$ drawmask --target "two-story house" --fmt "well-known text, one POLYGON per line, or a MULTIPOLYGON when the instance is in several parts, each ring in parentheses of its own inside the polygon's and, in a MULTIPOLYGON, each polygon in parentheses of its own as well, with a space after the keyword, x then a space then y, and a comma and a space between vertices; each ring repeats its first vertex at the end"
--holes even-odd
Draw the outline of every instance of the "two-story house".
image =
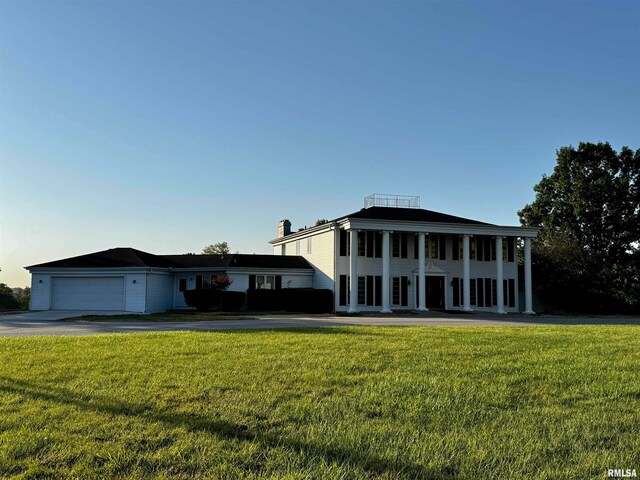
POLYGON ((373 195, 365 198, 365 208, 317 226, 292 233, 290 220, 282 220, 278 226, 278 238, 271 241, 276 255, 303 256, 314 268, 313 287, 333 289, 335 296, 335 311, 379 311, 386 313, 396 310, 414 309, 424 311, 431 309, 532 313, 531 252, 531 239, 537 236, 537 229, 512 226, 500 226, 419 208, 419 198, 393 195, 373 195), (517 244, 522 241, 524 259, 524 306, 519 305, 517 244))

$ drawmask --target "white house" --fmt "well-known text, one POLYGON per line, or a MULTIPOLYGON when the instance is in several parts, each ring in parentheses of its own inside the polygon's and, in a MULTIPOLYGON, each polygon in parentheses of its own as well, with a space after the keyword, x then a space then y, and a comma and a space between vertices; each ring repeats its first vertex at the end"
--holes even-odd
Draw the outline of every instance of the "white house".
POLYGON ((366 311, 419 310, 438 309, 472 311, 517 312, 532 313, 531 254, 531 239, 537 236, 537 229, 512 226, 500 226, 419 208, 419 197, 373 195, 365 199, 365 208, 320 225, 292 233, 289 220, 280 221, 277 238, 271 241, 276 255, 305 257, 314 268, 313 287, 334 290, 335 311, 366 311), (524 246, 524 306, 519 305, 516 242, 522 239, 524 246))
POLYGON ((186 308, 183 291, 207 286, 212 275, 227 274, 232 281, 229 291, 246 291, 251 288, 308 288, 312 287, 313 269, 303 257, 278 257, 271 255, 252 255, 240 254, 218 255, 155 255, 130 248, 115 248, 108 250, 27 267, 32 275, 31 302, 30 309, 35 310, 50 310, 125 311, 143 313, 159 312, 174 309, 186 308))
POLYGON ((233 280, 230 290, 297 288, 329 289, 334 292, 335 311, 359 311, 426 310, 430 309, 532 313, 531 256, 531 239, 537 235, 537 229, 509 226, 500 226, 419 208, 419 197, 373 195, 365 199, 365 208, 320 225, 294 232, 288 220, 280 221, 277 238, 271 241, 275 255, 155 255, 130 248, 118 248, 27 267, 32 275, 31 310, 114 310, 146 313, 185 308, 183 291, 206 286, 213 275, 225 273, 233 280), (524 306, 519 305, 518 266, 516 244, 520 239, 524 245, 524 306))

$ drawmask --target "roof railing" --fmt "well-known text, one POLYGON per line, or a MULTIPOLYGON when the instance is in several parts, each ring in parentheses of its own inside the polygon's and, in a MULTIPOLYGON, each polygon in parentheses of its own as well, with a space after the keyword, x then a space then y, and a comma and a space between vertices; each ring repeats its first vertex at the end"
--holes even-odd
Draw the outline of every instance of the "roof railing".
POLYGON ((364 198, 364 207, 369 208, 375 206, 398 208, 413 208, 420 209, 420 197, 418 196, 399 195, 387 194, 372 194, 364 198))

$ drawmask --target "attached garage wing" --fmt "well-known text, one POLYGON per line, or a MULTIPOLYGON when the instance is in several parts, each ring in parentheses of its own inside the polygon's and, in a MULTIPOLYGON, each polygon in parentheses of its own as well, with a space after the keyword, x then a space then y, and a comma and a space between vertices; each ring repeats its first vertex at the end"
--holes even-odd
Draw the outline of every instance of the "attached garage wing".
POLYGON ((104 310, 121 311, 125 310, 125 284, 123 275, 112 277, 52 277, 51 309, 59 310, 104 310))

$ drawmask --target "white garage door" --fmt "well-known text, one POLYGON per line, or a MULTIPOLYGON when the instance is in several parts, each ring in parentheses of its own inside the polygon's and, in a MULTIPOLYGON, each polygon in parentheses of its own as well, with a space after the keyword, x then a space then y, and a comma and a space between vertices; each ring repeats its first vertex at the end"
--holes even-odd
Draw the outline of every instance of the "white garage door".
POLYGON ((53 277, 52 282, 52 309, 61 310, 124 310, 124 277, 53 277))

